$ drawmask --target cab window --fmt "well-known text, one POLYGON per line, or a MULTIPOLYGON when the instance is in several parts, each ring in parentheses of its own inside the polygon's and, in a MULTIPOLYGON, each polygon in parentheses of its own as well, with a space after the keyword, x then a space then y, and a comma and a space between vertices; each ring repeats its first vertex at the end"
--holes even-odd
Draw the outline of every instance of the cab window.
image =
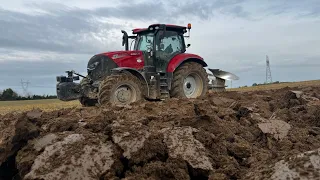
POLYGON ((167 53, 172 54, 177 52, 181 52, 181 51, 183 48, 182 43, 183 43, 181 35, 180 36, 177 32, 171 31, 165 31, 167 32, 163 34, 165 35, 159 37, 160 43, 160 51, 163 51, 167 53))
POLYGON ((147 51, 148 49, 152 49, 154 36, 153 33, 149 33, 145 34, 139 35, 138 41, 137 43, 136 50, 147 51))

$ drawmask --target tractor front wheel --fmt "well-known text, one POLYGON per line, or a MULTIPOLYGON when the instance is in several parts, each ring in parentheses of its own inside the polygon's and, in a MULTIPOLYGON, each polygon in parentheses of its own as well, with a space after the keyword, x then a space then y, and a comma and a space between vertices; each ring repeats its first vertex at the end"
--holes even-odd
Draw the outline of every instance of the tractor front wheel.
POLYGON ((96 99, 92 99, 85 97, 81 97, 79 100, 82 106, 85 107, 95 106, 97 102, 97 100, 96 99))
MULTIPOLYGON (((84 96, 83 96, 79 98, 79 101, 83 107, 95 106, 97 103, 98 102, 97 99, 92 99, 88 97, 84 96)), ((90 85, 90 83, 87 77, 85 78, 84 78, 80 81, 80 85, 82 89, 82 90, 86 90, 89 89, 90 85)))
POLYGON ((171 97, 180 98, 195 98, 204 96, 207 93, 208 89, 208 82, 209 82, 207 73, 201 64, 194 62, 188 62, 186 63, 185 63, 176 70, 173 75, 172 87, 170 93, 171 97))
POLYGON ((122 74, 111 75, 106 77, 106 79, 102 81, 100 85, 98 97, 98 101, 100 105, 104 105, 110 103, 116 105, 124 105, 141 100, 142 98, 142 87, 141 83, 139 79, 133 75, 125 73, 120 73, 122 74))

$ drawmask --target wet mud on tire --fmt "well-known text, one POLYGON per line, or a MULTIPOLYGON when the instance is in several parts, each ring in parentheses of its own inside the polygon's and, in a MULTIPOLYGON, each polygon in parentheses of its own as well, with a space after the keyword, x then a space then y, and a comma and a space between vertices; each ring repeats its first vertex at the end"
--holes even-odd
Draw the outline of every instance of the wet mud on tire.
POLYGON ((142 85, 139 79, 135 76, 129 73, 119 73, 121 74, 116 74, 111 76, 107 76, 106 79, 101 82, 98 95, 98 103, 102 106, 109 104, 124 105, 129 104, 133 102, 139 101, 144 97, 142 85), (126 99, 129 98, 126 96, 130 96, 130 100, 126 99))

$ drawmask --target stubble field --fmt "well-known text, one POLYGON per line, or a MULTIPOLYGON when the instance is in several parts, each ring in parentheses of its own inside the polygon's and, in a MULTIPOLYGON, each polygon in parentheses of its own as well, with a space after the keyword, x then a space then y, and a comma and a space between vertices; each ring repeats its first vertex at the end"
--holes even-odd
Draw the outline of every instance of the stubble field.
POLYGON ((12 112, 14 113, 18 113, 33 110, 31 109, 36 109, 38 108, 44 111, 51 111, 66 108, 80 107, 80 103, 77 101, 64 102, 57 99, 47 99, 45 100, 35 100, 15 101, 0 101, 0 114, 4 114, 12 112))
POLYGON ((248 91, 256 91, 267 90, 278 89, 286 87, 310 87, 319 86, 320 84, 320 80, 312 80, 308 81, 292 82, 291 82, 275 84, 271 84, 256 86, 245 87, 239 88, 229 88, 228 91, 239 91, 243 92, 248 91))

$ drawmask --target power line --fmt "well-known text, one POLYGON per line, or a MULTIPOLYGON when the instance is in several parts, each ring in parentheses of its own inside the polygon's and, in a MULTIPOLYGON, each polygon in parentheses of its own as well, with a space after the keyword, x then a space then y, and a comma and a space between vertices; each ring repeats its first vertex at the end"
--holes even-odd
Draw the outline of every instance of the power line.
POLYGON ((266 59, 266 83, 269 84, 267 83, 272 83, 272 77, 271 72, 269 58, 267 54, 266 59))

